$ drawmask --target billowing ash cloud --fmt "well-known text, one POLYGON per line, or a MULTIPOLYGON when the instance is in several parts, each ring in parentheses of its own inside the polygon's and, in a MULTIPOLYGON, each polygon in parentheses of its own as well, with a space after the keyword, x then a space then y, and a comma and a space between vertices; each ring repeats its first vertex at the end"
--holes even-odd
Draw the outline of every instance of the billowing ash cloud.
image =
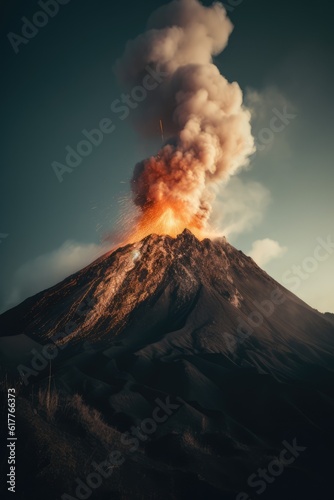
POLYGON ((174 0, 169 4, 158 9, 149 20, 146 32, 128 43, 122 58, 116 63, 116 72, 120 81, 130 89, 143 82, 148 66, 164 75, 161 84, 141 104, 136 123, 141 132, 156 135, 160 119, 163 120, 167 141, 158 154, 136 165, 132 181, 132 187, 135 202, 144 212, 157 207, 169 207, 182 214, 185 224, 204 228, 211 211, 211 204, 219 183, 226 180, 240 168, 247 165, 249 155, 255 150, 250 124, 250 113, 242 106, 242 92, 237 82, 229 83, 220 73, 217 67, 213 64, 212 57, 219 54, 226 46, 233 27, 221 3, 215 3, 210 7, 204 7, 196 0, 174 0))

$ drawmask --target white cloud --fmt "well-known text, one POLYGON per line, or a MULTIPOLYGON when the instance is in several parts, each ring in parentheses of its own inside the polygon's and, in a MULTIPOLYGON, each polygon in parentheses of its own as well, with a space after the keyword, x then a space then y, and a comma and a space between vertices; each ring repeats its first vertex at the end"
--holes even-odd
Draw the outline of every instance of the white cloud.
POLYGON ((282 257, 286 253, 287 249, 286 247, 283 247, 276 241, 268 238, 260 240, 253 241, 252 247, 249 253, 250 257, 260 266, 264 266, 274 259, 282 257))
POLYGON ((22 265, 15 273, 13 279, 13 283, 6 303, 3 309, 3 311, 19 303, 28 297, 33 295, 58 283, 70 275, 81 269, 93 261, 107 251, 107 248, 94 244, 82 244, 68 240, 60 248, 40 256, 22 265))
POLYGON ((214 211, 211 220, 214 227, 221 232, 228 238, 232 235, 237 235, 246 231, 251 231, 254 227, 262 221, 264 213, 270 201, 270 192, 260 183, 253 181, 243 181, 238 177, 233 177, 218 196, 214 204, 214 211))

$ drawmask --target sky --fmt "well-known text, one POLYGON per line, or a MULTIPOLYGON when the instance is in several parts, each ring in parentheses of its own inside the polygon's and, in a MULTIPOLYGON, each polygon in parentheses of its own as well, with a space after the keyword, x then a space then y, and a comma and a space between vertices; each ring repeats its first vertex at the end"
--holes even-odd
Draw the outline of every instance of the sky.
MULTIPOLYGON (((158 123, 156 138, 145 139, 134 130, 132 116, 122 121, 109 107, 123 92, 115 75, 115 63, 122 54, 128 41, 144 31, 148 17, 158 7, 168 2, 155 1, 114 3, 107 0, 88 1, 83 4, 75 0, 62 0, 49 15, 36 16, 44 2, 14 0, 1 7, 2 96, 2 138, 0 234, 0 312, 29 296, 54 284, 90 262, 109 247, 105 239, 117 226, 124 201, 130 197, 129 181, 135 164, 159 149, 161 141, 158 123), (79 165, 57 177, 53 164, 65 164, 66 147, 75 149, 86 133, 100 126, 104 128, 103 139, 82 158, 71 159, 79 165), (43 26, 36 28, 24 26, 33 19, 43 26)), ((334 311, 334 298, 332 280, 334 267, 333 230, 334 198, 333 86, 334 80, 333 57, 334 39, 329 1, 308 8, 303 1, 230 0, 224 3, 234 27, 226 49, 213 60, 228 81, 237 81, 244 93, 244 104, 252 111, 252 130, 258 148, 247 167, 218 192, 213 221, 233 245, 250 256, 274 278, 321 312, 334 311)))

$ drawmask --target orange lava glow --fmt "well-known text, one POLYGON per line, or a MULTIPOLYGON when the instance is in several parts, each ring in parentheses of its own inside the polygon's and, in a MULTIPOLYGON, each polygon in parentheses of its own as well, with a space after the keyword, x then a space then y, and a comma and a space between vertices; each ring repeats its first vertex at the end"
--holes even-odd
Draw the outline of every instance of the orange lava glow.
POLYGON ((204 229, 199 218, 186 216, 184 208, 180 202, 180 205, 172 207, 167 205, 163 206, 154 206, 146 209, 143 213, 135 227, 127 239, 126 243, 133 243, 139 241, 147 236, 151 234, 168 235, 174 238, 178 235, 183 232, 184 229, 189 229, 197 238, 201 240, 205 238, 204 229))

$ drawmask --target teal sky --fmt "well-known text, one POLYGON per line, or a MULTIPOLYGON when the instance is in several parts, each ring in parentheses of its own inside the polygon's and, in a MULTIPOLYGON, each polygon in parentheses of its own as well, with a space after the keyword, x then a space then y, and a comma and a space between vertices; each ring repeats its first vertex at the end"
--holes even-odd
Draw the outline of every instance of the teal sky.
MULTIPOLYGON (((19 44, 17 55, 6 35, 10 32, 21 34, 23 16, 31 19, 40 8, 37 2, 15 1, 1 7, 2 96, 2 138, 0 236, 1 310, 59 280, 91 260, 98 254, 102 238, 113 230, 120 212, 120 200, 129 193, 128 182, 135 164, 146 156, 155 153, 160 143, 158 126, 156 141, 145 141, 134 133, 130 118, 123 121, 109 109, 111 104, 122 92, 116 81, 112 66, 122 53, 127 40, 144 31, 147 19, 154 9, 166 2, 154 1, 113 3, 107 0, 88 1, 83 5, 75 0, 59 6, 59 12, 25 44, 19 44), (54 161, 64 163, 67 145, 75 148, 83 138, 82 129, 95 129, 104 117, 112 120, 115 127, 78 167, 59 182, 52 167, 54 161)), ((243 90, 246 104, 253 110, 253 132, 259 145, 275 115, 284 111, 293 116, 280 132, 273 133, 271 142, 255 154, 248 169, 238 174, 221 193, 216 213, 222 228, 229 228, 228 237, 232 244, 255 257, 263 268, 277 280, 290 287, 298 265, 302 268, 298 286, 294 280, 295 293, 319 311, 334 311, 334 298, 332 281, 334 266, 334 249, 322 253, 323 260, 311 263, 320 238, 334 240, 333 218, 334 212, 334 155, 333 56, 334 40, 329 1, 308 8, 303 1, 273 3, 262 0, 245 0, 228 12, 235 27, 227 48, 215 61, 222 74, 232 81, 237 81, 243 90), (269 248, 273 258, 266 263, 263 259, 269 248)))

